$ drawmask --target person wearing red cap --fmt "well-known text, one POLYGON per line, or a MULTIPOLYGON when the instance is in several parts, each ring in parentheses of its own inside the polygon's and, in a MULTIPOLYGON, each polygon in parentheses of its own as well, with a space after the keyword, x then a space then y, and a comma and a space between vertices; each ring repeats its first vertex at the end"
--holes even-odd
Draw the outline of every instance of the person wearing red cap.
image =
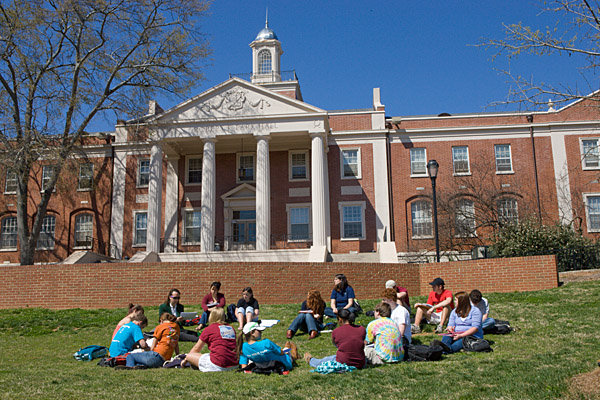
POLYGON ((416 311, 414 324, 412 327, 412 334, 421 332, 420 325, 424 317, 428 323, 437 324, 436 333, 441 333, 444 331, 443 326, 448 321, 449 315, 453 308, 453 296, 451 292, 444 287, 445 283, 441 278, 437 277, 433 281, 429 283, 432 287, 432 291, 430 293, 426 304, 422 303, 415 304, 416 311))

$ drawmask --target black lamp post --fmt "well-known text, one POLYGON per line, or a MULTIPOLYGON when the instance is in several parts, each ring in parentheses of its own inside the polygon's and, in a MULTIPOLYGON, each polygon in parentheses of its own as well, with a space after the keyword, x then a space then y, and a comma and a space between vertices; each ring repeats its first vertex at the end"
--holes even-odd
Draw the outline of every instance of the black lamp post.
POLYGON ((431 180, 433 195, 433 209, 434 227, 435 239, 436 255, 436 259, 439 264, 440 261, 440 252, 439 247, 438 228, 437 207, 436 184, 436 180, 438 172, 439 166, 438 162, 435 160, 429 160, 427 167, 428 174, 431 180))

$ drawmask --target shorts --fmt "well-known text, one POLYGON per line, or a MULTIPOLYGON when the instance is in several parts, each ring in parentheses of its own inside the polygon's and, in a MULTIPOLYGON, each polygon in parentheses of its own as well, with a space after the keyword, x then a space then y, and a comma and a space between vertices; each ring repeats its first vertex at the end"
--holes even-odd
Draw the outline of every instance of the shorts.
POLYGON ((438 324, 441 322, 442 312, 433 312, 431 315, 429 320, 427 321, 431 324, 438 324))
POLYGON ((227 368, 221 367, 213 363, 210 359, 210 353, 205 353, 199 358, 198 365, 198 369, 202 372, 217 372, 228 371, 236 369, 237 365, 227 368))
MULTIPOLYGON (((250 306, 249 306, 244 309, 243 307, 238 307, 236 310, 236 314, 244 314, 250 313, 254 314, 254 308, 250 306)), ((255 317, 254 316, 253 321, 257 321, 259 317, 255 317)))

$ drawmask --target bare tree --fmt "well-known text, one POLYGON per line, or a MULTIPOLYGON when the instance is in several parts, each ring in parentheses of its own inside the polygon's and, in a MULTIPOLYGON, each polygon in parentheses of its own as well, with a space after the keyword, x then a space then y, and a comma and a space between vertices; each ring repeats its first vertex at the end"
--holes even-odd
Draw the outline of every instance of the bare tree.
MULTIPOLYGON (((553 13, 556 17, 556 26, 535 27, 521 23, 504 25, 506 35, 504 39, 483 39, 479 45, 498 50, 494 57, 503 56, 513 59, 525 54, 541 56, 562 55, 575 58, 579 61, 579 70, 586 87, 572 87, 560 82, 556 84, 537 82, 507 70, 502 71, 512 81, 507 101, 493 102, 492 106, 509 103, 520 103, 532 109, 547 107, 549 102, 558 104, 582 98, 587 98, 589 94, 598 91, 598 81, 590 82, 600 64, 600 6, 598 1, 590 0, 563 0, 545 1, 539 0, 541 13, 553 13)), ((596 95, 589 98, 596 101, 600 100, 596 95)))
POLYGON ((66 161, 81 144, 86 128, 94 118, 107 110, 115 110, 131 116, 141 115, 144 101, 158 91, 175 95, 185 93, 202 78, 201 67, 209 53, 208 44, 198 30, 200 19, 208 8, 207 2, 202 0, 14 0, 0 2, 0 120, 3 124, 0 128, 4 164, 17 176, 17 222, 20 245, 20 262, 25 265, 33 263, 36 243, 50 198, 66 161), (34 203, 28 196, 33 166, 43 160, 51 160, 54 173, 42 189, 41 199, 34 203))

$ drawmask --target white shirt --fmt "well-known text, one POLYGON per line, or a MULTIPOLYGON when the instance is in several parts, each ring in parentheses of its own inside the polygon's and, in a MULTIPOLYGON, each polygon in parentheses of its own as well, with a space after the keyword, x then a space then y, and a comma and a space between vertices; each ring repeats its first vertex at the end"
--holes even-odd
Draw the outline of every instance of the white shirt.
POLYGON ((408 311, 405 307, 399 305, 392 311, 391 318, 398 326, 405 323, 405 328, 404 335, 410 344, 412 339, 411 330, 410 315, 408 311))

